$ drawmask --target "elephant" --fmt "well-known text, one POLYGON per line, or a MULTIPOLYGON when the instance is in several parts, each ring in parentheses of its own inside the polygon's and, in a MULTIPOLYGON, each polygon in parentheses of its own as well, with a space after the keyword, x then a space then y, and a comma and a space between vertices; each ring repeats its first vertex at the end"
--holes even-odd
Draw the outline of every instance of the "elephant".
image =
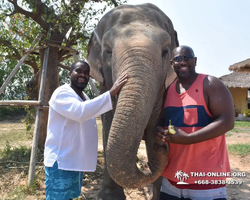
POLYGON ((101 116, 103 125, 103 143, 105 159, 105 163, 104 176, 101 190, 98 196, 98 199, 118 200, 126 198, 124 194, 123 188, 138 188, 143 187, 153 182, 158 179, 168 163, 168 148, 167 146, 155 141, 154 134, 161 109, 164 90, 175 78, 176 76, 170 64, 170 55, 173 49, 179 45, 177 33, 174 29, 172 22, 157 6, 148 3, 137 5, 121 5, 113 9, 104 15, 97 25, 90 38, 87 49, 87 60, 91 68, 90 75, 100 83, 100 92, 103 93, 109 90, 120 75, 126 73, 128 74, 128 79, 126 83, 122 88, 117 97, 112 99, 113 110, 106 113, 101 116), (149 169, 145 171, 141 171, 136 165, 137 159, 137 152, 142 139, 145 139, 149 169))

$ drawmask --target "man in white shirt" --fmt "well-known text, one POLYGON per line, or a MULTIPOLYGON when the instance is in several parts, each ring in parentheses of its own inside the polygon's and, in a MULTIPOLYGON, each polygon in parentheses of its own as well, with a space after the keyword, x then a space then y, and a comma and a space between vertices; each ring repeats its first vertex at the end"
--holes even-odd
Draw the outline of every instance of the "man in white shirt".
POLYGON ((45 181, 46 189, 46 200, 66 200, 79 197, 80 195, 83 176, 83 172, 95 171, 97 162, 97 157, 98 139, 97 128, 95 118, 96 117, 112 109, 111 97, 116 95, 122 86, 127 80, 127 74, 120 76, 109 91, 91 100, 88 97, 83 91, 89 80, 90 66, 84 61, 77 61, 71 65, 69 76, 70 76, 70 85, 66 84, 57 88, 52 95, 49 104, 50 107, 49 112, 47 132, 47 136, 45 144, 44 159, 46 179, 45 181))

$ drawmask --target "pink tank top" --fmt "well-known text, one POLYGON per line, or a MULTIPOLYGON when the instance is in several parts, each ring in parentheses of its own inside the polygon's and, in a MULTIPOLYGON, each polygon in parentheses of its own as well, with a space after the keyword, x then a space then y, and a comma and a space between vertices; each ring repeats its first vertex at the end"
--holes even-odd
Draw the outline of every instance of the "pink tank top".
MULTIPOLYGON (((197 180, 226 180, 226 174, 230 174, 230 168, 228 156, 225 139, 225 134, 213 139, 198 143, 189 145, 176 144, 170 143, 169 163, 162 175, 172 182, 185 182, 189 184, 195 184, 198 186, 197 180)), ((165 114, 165 121, 164 125, 166 129, 170 119, 172 124, 188 133, 191 133, 204 127, 213 121, 213 117, 209 111, 205 102, 203 92, 203 84, 204 80, 207 75, 199 74, 195 81, 187 91, 181 94, 176 93, 176 80, 169 88, 164 106, 165 114)))

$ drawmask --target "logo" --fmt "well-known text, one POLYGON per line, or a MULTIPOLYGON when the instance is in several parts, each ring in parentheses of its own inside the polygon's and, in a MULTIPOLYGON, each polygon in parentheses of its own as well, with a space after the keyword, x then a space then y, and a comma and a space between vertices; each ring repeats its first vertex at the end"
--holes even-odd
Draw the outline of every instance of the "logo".
POLYGON ((175 174, 175 177, 173 177, 179 180, 179 182, 177 182, 177 184, 182 185, 186 185, 190 184, 183 181, 186 180, 190 177, 189 176, 187 173, 183 172, 182 171, 181 169, 179 172, 178 170, 175 174))
POLYGON ((248 173, 244 172, 191 172, 187 173, 182 171, 182 170, 177 171, 175 174, 174 179, 178 179, 177 185, 188 185, 190 184, 184 181, 186 181, 190 178, 193 185, 193 181, 196 184, 241 184, 244 182, 242 181, 236 180, 232 180, 232 177, 246 177, 248 173), (196 179, 196 177, 200 180, 194 180, 192 179, 196 179), (219 177, 224 177, 220 179, 219 177))

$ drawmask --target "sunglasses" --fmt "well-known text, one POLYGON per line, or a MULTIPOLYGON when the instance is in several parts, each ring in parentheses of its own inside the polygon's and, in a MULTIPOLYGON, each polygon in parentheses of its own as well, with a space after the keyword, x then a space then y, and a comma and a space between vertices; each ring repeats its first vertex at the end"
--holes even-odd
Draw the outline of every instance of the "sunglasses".
POLYGON ((192 57, 193 58, 195 57, 191 55, 186 55, 184 56, 178 56, 173 58, 172 61, 176 62, 180 62, 183 61, 187 62, 191 61, 192 57))

